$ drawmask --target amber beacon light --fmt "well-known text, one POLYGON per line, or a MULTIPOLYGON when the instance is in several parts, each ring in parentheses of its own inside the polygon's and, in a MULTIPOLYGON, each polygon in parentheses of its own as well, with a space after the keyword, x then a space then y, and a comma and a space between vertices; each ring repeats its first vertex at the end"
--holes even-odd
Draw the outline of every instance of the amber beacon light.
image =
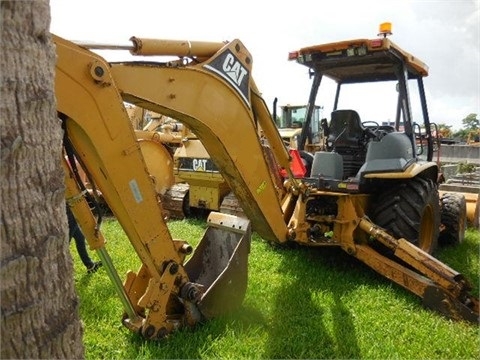
POLYGON ((392 35, 392 24, 389 22, 384 22, 386 23, 381 23, 379 27, 379 31, 378 36, 383 36, 384 38, 390 35, 392 35))

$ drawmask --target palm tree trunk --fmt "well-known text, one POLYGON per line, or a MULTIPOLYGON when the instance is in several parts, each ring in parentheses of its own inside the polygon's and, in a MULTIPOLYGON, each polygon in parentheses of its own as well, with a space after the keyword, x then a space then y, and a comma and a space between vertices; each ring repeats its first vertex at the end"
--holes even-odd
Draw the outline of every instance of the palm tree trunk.
POLYGON ((1 90, 0 94, 1 180, 1 239, 0 264, 1 328, 1 359, 48 358, 83 358, 82 329, 78 309, 79 303, 74 285, 72 260, 69 253, 64 197, 64 176, 60 161, 62 133, 56 114, 54 86, 55 52, 49 31, 50 21, 49 0, 21 1, 1 1, 0 5, 1 48, 0 55, 1 90))

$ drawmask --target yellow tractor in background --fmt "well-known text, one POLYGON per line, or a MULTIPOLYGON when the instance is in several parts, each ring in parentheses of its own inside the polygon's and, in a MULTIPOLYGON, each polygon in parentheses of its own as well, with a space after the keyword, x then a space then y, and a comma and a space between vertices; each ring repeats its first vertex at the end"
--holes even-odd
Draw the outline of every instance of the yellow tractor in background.
POLYGON ((471 130, 468 134, 466 142, 468 146, 480 146, 480 129, 475 129, 477 130, 471 130))
MULTIPOLYGON (((452 319, 479 323, 479 301, 470 293, 472 286, 464 276, 432 256, 439 236, 441 211, 437 186, 438 166, 431 159, 432 144, 427 144, 426 161, 417 154, 408 83, 416 82, 427 130, 429 124, 423 81, 428 74, 427 66, 386 38, 357 39, 302 48, 290 54, 291 59, 308 68, 313 80, 303 129, 307 129, 312 118, 319 87, 326 76, 339 84, 336 99, 326 133, 326 150, 315 152, 311 172, 307 172, 300 157, 286 147, 252 76, 252 55, 239 39, 224 43, 132 38, 131 54, 143 56, 177 56, 179 60, 109 62, 92 51, 100 44, 76 44, 53 35, 57 53, 55 87, 58 114, 64 129, 66 199, 92 248, 97 250, 124 308, 123 325, 148 339, 160 339, 181 328, 188 327, 235 309, 242 303, 247 288, 248 256, 252 229, 265 240, 279 245, 296 244, 308 247, 337 247, 423 300, 424 305, 452 319), (239 202, 246 218, 210 211, 204 236, 195 249, 184 240, 172 238, 166 223, 161 191, 171 182, 168 171, 148 167, 142 143, 137 137, 124 106, 125 102, 179 120, 196 135, 239 202), (359 113, 352 108, 339 108, 340 88, 351 83, 369 82, 385 82, 397 89, 398 108, 393 129, 360 121, 359 113), (141 265, 137 271, 129 271, 122 282, 109 256, 101 230, 101 220, 87 201, 83 183, 77 175, 75 159, 102 194, 134 249, 127 256, 137 256, 141 265)), ((444 232, 460 239, 463 235, 464 207, 458 207, 457 222, 445 226, 444 232)))
MULTIPOLYGON (((277 126, 280 135, 284 141, 286 147, 290 149, 299 149, 298 144, 301 142, 302 130, 305 123, 307 109, 307 105, 291 105, 289 104, 280 106, 281 111, 279 117, 276 116, 277 102, 276 98, 273 105, 273 117, 277 126)), ((309 154, 313 154, 316 151, 324 150, 325 145, 324 141, 323 130, 321 126, 322 111, 323 107, 319 105, 315 105, 311 120, 307 130, 307 138, 305 142, 305 149, 309 154)))
MULTIPOLYGON (((235 215, 244 216, 243 211, 237 199, 230 189, 228 185, 201 142, 193 133, 189 132, 183 139, 182 146, 176 148, 174 155, 174 173, 177 181, 166 193, 163 199, 165 209, 168 213, 170 218, 179 219, 193 216, 206 217, 210 211, 218 211, 235 215)), ((276 114, 276 99, 273 105, 273 116, 280 135, 288 149, 297 149, 297 144, 300 140, 303 125, 305 122, 307 105, 286 105, 280 106, 281 112, 279 118, 276 114)), ((313 115, 313 119, 309 125, 305 151, 300 151, 299 154, 305 167, 310 170, 313 160, 313 153, 324 148, 324 138, 320 123, 322 106, 316 105, 313 115)))

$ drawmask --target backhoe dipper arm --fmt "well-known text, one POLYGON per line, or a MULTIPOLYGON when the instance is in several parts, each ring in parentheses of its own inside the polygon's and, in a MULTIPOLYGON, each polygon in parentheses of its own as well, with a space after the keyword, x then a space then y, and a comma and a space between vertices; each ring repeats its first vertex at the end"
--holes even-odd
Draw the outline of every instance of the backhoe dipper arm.
MULTIPOLYGON (((56 69, 56 86, 57 110, 66 116, 66 130, 78 157, 90 173, 117 218, 121 219, 122 225, 143 264, 143 276, 150 279, 142 284, 137 282, 135 294, 130 296, 133 304, 139 303, 141 297, 148 294, 149 299, 165 299, 163 304, 148 304, 144 306, 152 309, 147 327, 151 325, 157 328, 165 328, 172 331, 172 326, 166 323, 165 316, 168 312, 165 308, 169 298, 165 293, 175 293, 179 291, 174 281, 182 285, 189 280, 183 268, 178 265, 183 263, 186 253, 183 243, 177 244, 173 241, 164 221, 161 207, 149 176, 122 100, 114 86, 108 86, 95 80, 99 76, 98 71, 104 62, 94 54, 86 51, 76 51, 77 47, 54 37, 58 57, 56 69), (154 286, 162 283, 170 285, 163 290, 164 294, 160 294, 160 286, 154 286), (173 266, 177 271, 164 271, 173 266)), ((76 216, 79 212, 72 208, 76 216)), ((137 305, 137 312, 142 310, 137 305)), ((110 85, 114 82, 110 79, 110 85)))

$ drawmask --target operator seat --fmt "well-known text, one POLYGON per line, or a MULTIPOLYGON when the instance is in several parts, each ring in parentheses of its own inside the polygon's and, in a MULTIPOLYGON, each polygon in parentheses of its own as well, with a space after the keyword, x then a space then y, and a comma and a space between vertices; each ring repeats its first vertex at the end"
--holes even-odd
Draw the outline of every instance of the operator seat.
POLYGON ((368 139, 366 135, 366 130, 361 121, 359 114, 354 110, 336 110, 332 112, 331 119, 328 130, 327 143, 327 150, 335 152, 342 155, 344 169, 343 174, 343 178, 354 177, 365 161, 366 151, 368 139))
POLYGON ((362 124, 358 113, 354 110, 334 110, 331 115, 331 119, 328 132, 328 144, 331 144, 332 148, 357 147, 365 140, 365 129, 362 124))

